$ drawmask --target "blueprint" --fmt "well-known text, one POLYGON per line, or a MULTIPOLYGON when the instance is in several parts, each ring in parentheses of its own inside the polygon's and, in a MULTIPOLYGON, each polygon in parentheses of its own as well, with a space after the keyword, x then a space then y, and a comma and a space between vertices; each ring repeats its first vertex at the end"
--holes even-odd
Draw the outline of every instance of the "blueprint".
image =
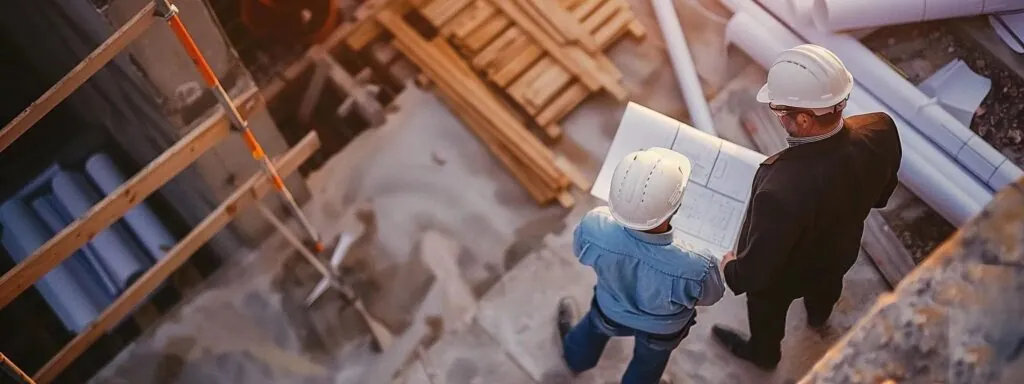
POLYGON ((592 189, 591 194, 605 201, 608 197, 611 176, 617 164, 626 154, 638 150, 653 147, 669 148, 688 157, 691 162, 692 170, 679 212, 671 220, 677 239, 693 250, 704 252, 711 256, 720 257, 735 246, 749 197, 752 180, 759 164, 765 159, 764 155, 715 137, 635 103, 630 103, 627 107, 615 137, 592 189))

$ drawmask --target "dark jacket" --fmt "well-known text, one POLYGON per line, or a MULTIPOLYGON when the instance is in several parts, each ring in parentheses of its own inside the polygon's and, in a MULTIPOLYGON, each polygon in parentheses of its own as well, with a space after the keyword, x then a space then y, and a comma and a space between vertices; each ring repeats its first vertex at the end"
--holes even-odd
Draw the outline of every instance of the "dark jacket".
POLYGON ((737 294, 748 292, 763 295, 784 295, 798 297, 822 282, 840 280, 853 264, 858 256, 864 221, 871 209, 884 207, 898 183, 897 175, 902 153, 896 126, 890 117, 883 112, 847 117, 840 132, 824 140, 788 148, 766 159, 760 166, 754 178, 750 200, 737 244, 737 259, 724 267, 727 285, 737 294))

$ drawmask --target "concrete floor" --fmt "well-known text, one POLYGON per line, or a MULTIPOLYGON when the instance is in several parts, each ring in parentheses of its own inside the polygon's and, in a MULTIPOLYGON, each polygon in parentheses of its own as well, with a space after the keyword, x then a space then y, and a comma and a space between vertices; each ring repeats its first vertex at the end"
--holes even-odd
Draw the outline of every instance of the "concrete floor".
MULTIPOLYGON (((573 296, 583 309, 588 302, 595 276, 576 262, 570 250, 571 230, 580 216, 598 203, 581 193, 573 210, 536 206, 519 186, 432 94, 411 87, 397 99, 398 112, 390 116, 386 125, 360 136, 307 180, 314 197, 305 209, 328 240, 363 223, 368 229, 348 257, 365 278, 359 289, 371 309, 399 334, 425 291, 415 265, 423 232, 439 231, 462 246, 456 260, 462 277, 480 300, 469 324, 448 328, 426 351, 426 364, 414 357, 397 381, 401 383, 444 383, 617 382, 631 354, 629 339, 614 340, 596 370, 569 381, 558 356, 553 320, 556 300, 563 295, 573 296), (408 305, 397 307, 389 298, 410 296, 408 305)), ((318 277, 275 235, 259 250, 232 261, 93 378, 94 383, 362 383, 362 375, 378 361, 365 328, 351 310, 343 310, 340 301, 330 293, 308 310, 301 302, 318 277)), ((792 307, 782 366, 769 375, 733 358, 709 339, 710 325, 719 322, 746 329, 744 298, 728 296, 715 306, 702 311, 695 328, 674 355, 666 375, 678 383, 765 383, 797 378, 811 366, 835 338, 824 340, 802 328, 804 312, 799 304, 792 307)), ((698 0, 679 0, 677 5, 708 95, 718 95, 711 105, 722 137, 750 146, 734 115, 765 75, 749 68, 749 59, 723 48, 722 25, 695 8, 698 0)), ((685 121, 685 108, 661 44, 660 34, 647 1, 631 1, 649 36, 642 44, 621 43, 609 54, 623 72, 634 101, 685 121)), ((601 96, 585 102, 562 123, 567 137, 555 148, 575 162, 586 176, 595 177, 624 107, 601 96)), ((847 286, 832 322, 838 329, 848 329, 886 285, 864 257, 847 276, 847 286)))

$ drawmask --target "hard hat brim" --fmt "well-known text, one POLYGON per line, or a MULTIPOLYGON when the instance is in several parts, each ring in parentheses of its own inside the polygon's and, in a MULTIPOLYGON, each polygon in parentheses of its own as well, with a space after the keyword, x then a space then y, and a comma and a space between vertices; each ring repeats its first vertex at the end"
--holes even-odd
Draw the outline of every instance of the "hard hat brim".
POLYGON ((760 89, 756 95, 756 101, 762 103, 766 103, 764 104, 770 103, 773 101, 771 97, 771 92, 768 86, 768 84, 764 84, 760 89))

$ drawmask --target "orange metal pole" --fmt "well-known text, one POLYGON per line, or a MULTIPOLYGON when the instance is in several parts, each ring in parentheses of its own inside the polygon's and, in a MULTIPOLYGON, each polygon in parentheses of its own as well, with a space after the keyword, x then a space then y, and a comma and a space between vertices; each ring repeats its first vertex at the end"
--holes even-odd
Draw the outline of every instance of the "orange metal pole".
POLYGON ((319 252, 323 251, 324 246, 318 233, 301 209, 270 160, 266 155, 244 119, 235 107, 212 69, 207 62, 177 14, 177 9, 167 0, 157 0, 157 6, 158 16, 167 20, 168 24, 192 61, 209 88, 213 90, 221 105, 227 110, 235 128, 239 129, 244 140, 251 152, 253 158, 261 162, 267 175, 271 180, 273 185, 288 204, 294 214, 308 233, 314 244, 314 251, 319 252))

